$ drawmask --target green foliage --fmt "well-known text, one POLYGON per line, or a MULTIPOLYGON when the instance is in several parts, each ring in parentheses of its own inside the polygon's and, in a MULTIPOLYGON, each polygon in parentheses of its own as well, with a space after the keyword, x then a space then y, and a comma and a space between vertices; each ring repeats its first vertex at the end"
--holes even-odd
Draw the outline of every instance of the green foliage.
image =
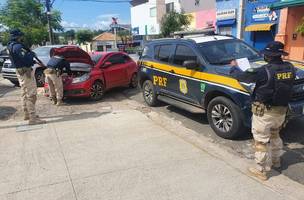
POLYGON ((118 32, 117 30, 117 35, 121 40, 122 44, 127 44, 128 41, 131 40, 131 32, 128 30, 119 30, 118 32))
POLYGON ((64 37, 66 41, 74 41, 76 37, 76 35, 75 30, 69 30, 64 33, 64 37))
POLYGON ((304 18, 303 16, 302 21, 298 26, 296 30, 298 32, 302 34, 304 34, 304 18))
POLYGON ((175 32, 184 30, 190 25, 192 18, 191 16, 183 14, 184 13, 178 13, 174 11, 167 14, 162 18, 161 25, 161 32, 164 37, 166 37, 170 36, 170 34, 175 32))
POLYGON ((93 32, 89 30, 80 30, 76 32, 76 39, 79 45, 80 44, 86 44, 87 42, 91 42, 93 38, 93 32))
MULTIPOLYGON (((29 46, 31 46, 34 44, 42 44, 48 40, 48 33, 46 13, 44 11, 44 6, 39 1, 35 0, 7 0, 6 4, 0 9, 0 19, 1 23, 10 29, 18 28, 25 33, 24 39, 24 43, 29 46)), ((63 29, 60 24, 61 18, 61 13, 57 11, 52 11, 52 19, 51 23, 55 30, 59 30, 59 31, 63 29)), ((4 42, 7 42, 7 33, 2 33, 4 42)))

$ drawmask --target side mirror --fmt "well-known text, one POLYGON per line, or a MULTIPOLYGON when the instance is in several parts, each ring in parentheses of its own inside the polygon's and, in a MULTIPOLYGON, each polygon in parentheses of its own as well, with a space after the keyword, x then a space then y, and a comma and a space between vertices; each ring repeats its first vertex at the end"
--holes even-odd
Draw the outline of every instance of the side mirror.
POLYGON ((183 66, 187 68, 188 69, 192 69, 193 70, 198 68, 199 66, 196 60, 186 60, 185 62, 184 60, 183 66))
POLYGON ((106 68, 112 65, 112 63, 108 61, 107 61, 101 66, 104 68, 106 68))

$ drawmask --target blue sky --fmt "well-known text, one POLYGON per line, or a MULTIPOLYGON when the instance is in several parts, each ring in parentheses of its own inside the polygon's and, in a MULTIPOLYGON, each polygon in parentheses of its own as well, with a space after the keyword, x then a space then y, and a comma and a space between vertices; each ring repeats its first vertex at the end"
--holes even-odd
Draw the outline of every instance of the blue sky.
MULTIPOLYGON (((72 27, 96 29, 105 29, 109 28, 109 24, 111 23, 112 17, 119 17, 119 23, 130 23, 130 3, 108 3, 92 2, 88 2, 65 0, 55 0, 54 6, 53 4, 54 9, 60 10, 62 14, 62 25, 65 27, 72 27)), ((2 4, 7 0, 0 0, 0 4, 2 4)))

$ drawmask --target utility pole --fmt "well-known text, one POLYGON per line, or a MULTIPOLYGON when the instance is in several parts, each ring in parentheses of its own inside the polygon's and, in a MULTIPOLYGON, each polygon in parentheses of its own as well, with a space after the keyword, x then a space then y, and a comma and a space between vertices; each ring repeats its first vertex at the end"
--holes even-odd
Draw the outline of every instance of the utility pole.
POLYGON ((237 23, 237 38, 242 39, 244 39, 244 34, 243 36, 244 30, 244 13, 246 12, 244 12, 246 4, 245 6, 245 0, 239 0, 238 18, 237 23))
POLYGON ((49 40, 52 45, 54 44, 53 31, 52 32, 51 19, 51 3, 50 1, 52 0, 45 0, 46 9, 47 13, 46 11, 48 25, 49 33, 49 40))

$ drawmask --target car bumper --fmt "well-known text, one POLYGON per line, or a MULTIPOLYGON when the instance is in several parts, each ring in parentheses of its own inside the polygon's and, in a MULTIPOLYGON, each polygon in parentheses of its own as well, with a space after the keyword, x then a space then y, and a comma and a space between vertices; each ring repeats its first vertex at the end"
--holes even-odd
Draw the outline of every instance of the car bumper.
POLYGON ((17 75, 16 74, 16 70, 14 69, 2 68, 2 76, 5 80, 6 79, 14 81, 18 81, 17 75))
POLYGON ((294 102, 289 103, 288 118, 296 118, 303 117, 304 115, 304 100, 300 101, 294 102))

